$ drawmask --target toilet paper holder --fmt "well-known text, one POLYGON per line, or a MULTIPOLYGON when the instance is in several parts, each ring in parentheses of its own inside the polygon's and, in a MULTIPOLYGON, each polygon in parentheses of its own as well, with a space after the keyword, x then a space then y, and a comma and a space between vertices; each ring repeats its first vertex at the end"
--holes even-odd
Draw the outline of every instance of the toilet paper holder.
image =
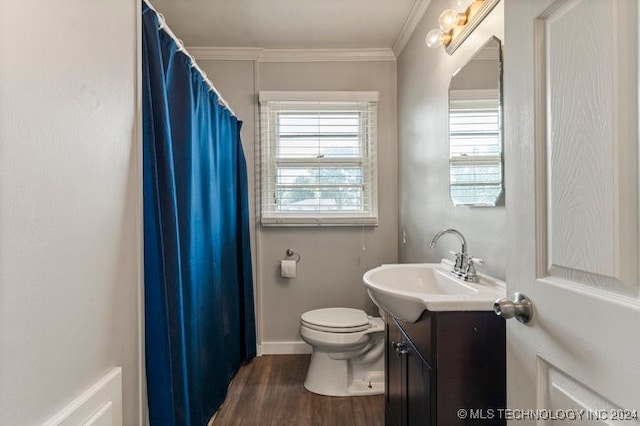
POLYGON ((294 257, 295 255, 295 260, 297 264, 301 259, 301 258, 300 254, 295 252, 293 249, 289 248, 285 251, 287 257, 294 257))

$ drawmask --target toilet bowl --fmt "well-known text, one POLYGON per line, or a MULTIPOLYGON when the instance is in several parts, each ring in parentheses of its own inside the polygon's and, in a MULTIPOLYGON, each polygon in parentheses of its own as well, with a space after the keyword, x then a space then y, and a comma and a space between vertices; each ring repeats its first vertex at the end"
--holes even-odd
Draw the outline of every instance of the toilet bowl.
POLYGON ((304 384, 305 388, 314 393, 331 396, 351 396, 384 394, 384 336, 385 324, 381 318, 367 316, 363 310, 347 308, 326 308, 306 312, 300 316, 300 334, 302 339, 314 348, 304 384))

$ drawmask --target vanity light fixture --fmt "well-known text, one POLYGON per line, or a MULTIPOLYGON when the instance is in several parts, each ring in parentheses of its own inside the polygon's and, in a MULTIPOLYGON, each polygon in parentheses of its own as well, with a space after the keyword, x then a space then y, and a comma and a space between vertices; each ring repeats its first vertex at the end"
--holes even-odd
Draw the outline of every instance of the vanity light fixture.
POLYGON ((459 12, 453 9, 448 9, 442 12, 438 20, 439 28, 429 31, 426 37, 426 43, 428 47, 433 48, 444 46, 447 53, 451 55, 462 43, 495 6, 501 0, 457 0, 459 6, 465 8, 464 12, 459 12))
POLYGON ((464 25, 467 21, 467 16, 466 12, 460 13, 453 9, 446 9, 439 17, 438 22, 440 29, 445 32, 448 32, 454 29, 455 27, 464 25))
POLYGON ((475 0, 457 0, 457 3, 460 8, 465 9, 475 0))

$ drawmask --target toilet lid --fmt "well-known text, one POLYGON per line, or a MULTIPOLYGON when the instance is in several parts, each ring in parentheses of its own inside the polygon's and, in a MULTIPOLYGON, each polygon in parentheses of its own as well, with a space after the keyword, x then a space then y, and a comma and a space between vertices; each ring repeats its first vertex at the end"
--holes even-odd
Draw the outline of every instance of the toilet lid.
POLYGON ((302 314, 301 319, 302 322, 313 326, 324 327, 331 329, 350 330, 356 329, 361 330, 369 327, 369 319, 367 315, 364 311, 358 309, 344 308, 326 308, 306 312, 302 314))

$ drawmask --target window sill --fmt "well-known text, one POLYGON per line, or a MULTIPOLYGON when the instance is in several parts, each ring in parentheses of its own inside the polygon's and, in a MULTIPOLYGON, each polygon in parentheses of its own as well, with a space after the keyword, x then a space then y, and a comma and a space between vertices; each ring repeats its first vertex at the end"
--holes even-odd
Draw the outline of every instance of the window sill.
POLYGON ((268 227, 315 227, 319 226, 330 227, 367 226, 374 227, 378 226, 378 217, 349 217, 341 216, 329 217, 325 216, 321 217, 311 216, 279 216, 277 217, 261 217, 261 225, 268 227))

